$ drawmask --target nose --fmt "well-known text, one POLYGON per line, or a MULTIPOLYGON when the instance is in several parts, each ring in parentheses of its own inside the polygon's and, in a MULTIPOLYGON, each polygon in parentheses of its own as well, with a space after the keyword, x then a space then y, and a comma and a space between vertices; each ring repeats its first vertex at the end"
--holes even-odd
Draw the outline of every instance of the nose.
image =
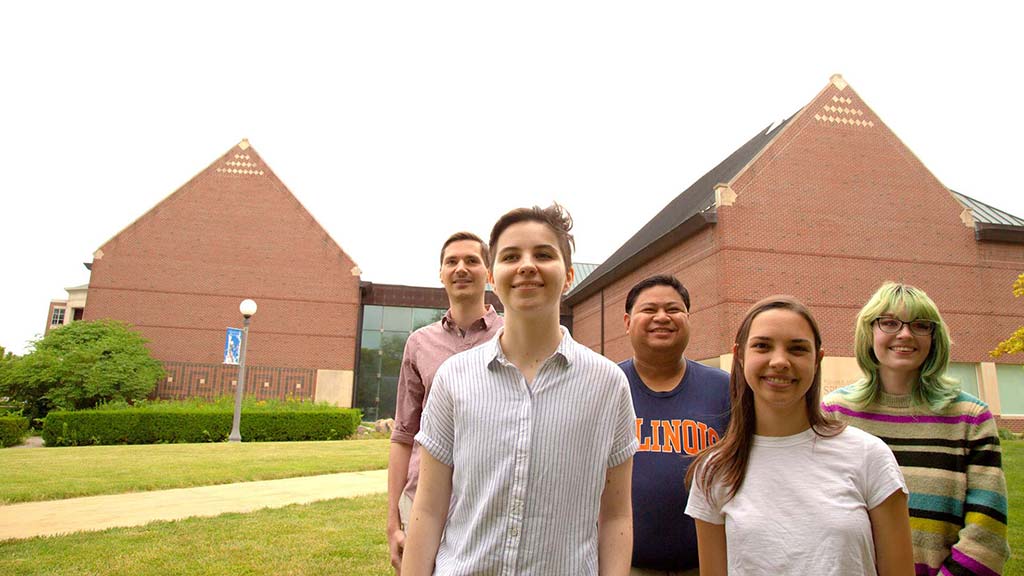
POLYGON ((897 332, 896 336, 900 338, 912 338, 913 334, 910 329, 910 324, 904 323, 901 327, 899 331, 897 332))
POLYGON ((523 254, 519 261, 518 273, 522 274, 531 273, 536 271, 535 263, 533 257, 527 254, 523 254))
POLYGON ((457 261, 457 262, 455 270, 457 272, 465 271, 467 268, 466 264, 464 260, 461 259, 457 261))
POLYGON ((773 369, 779 369, 788 368, 790 364, 790 358, 788 353, 783 348, 777 348, 772 353, 769 364, 773 369))

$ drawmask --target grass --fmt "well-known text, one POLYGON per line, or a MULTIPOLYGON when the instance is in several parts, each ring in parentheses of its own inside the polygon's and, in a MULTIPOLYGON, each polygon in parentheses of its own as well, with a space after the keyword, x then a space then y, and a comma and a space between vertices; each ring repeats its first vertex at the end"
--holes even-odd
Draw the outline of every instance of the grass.
POLYGON ((350 499, 343 499, 244 514, 226 514, 219 517, 155 523, 140 527, 111 529, 101 532, 76 534, 67 536, 0 542, 0 573, 8 576, 155 575, 207 576, 264 575, 333 575, 385 576, 391 574, 383 525, 386 512, 386 494, 350 499))
MULTIPOLYGON (((155 523, 146 526, 64 536, 0 542, 0 574, 16 576, 53 575, 214 575, 390 575, 383 529, 386 507, 385 494, 240 514, 155 523)), ((1024 510, 1024 441, 1005 441, 1003 463, 1007 478, 1010 510, 1009 541, 1014 553, 1003 574, 1024 576, 1024 524, 1014 521, 1017 512, 1024 510)), ((81 451, 144 448, 129 446, 111 447, 0 451, 0 490, 6 489, 7 459, 12 452, 55 454, 58 450, 81 451)), ((379 452, 378 457, 386 461, 387 441, 333 442, 308 443, 307 449, 320 456, 340 445, 380 444, 369 452, 379 452)), ((172 445, 147 448, 205 448, 224 445, 172 445)))
POLYGON ((0 504, 217 484, 386 468, 389 442, 384 439, 360 441, 180 444, 79 447, 0 450, 0 504))
POLYGON ((1006 567, 1004 574, 1008 575, 1012 574, 1024 576, 1024 521, 1018 520, 1024 512, 1024 441, 1002 441, 1004 471, 1006 476, 1008 493, 1008 538, 1011 549, 1011 558, 1006 567))

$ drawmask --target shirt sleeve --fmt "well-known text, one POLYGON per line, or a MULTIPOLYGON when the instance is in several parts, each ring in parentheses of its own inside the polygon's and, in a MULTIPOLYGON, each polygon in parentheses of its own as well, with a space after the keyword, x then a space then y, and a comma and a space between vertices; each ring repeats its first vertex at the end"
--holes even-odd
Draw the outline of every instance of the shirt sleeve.
POLYGON ((636 436, 636 419, 627 377, 616 365, 613 373, 618 381, 615 390, 615 409, 613 425, 613 439, 607 465, 609 469, 625 462, 634 455, 638 448, 638 440, 636 436))
POLYGON ((864 432, 865 444, 863 470, 865 474, 864 499, 868 510, 872 510, 883 503, 890 496, 897 491, 908 492, 903 474, 891 449, 881 440, 864 432))
POLYGON ((701 484, 701 474, 703 470, 703 465, 700 465, 694 472, 693 482, 690 488, 686 505, 685 514, 695 519, 717 525, 721 525, 725 524, 725 517, 721 508, 714 505, 708 499, 701 484))
POLYGON ((453 455, 455 433, 454 416, 454 398, 448 381, 450 376, 445 362, 438 371, 433 380, 431 393, 428 398, 427 403, 422 415, 420 431, 415 435, 415 440, 435 458, 439 461, 450 467, 454 466, 453 455))
POLYGON ((420 428, 425 392, 425 387, 414 359, 417 348, 415 337, 410 337, 405 347, 397 387, 397 392, 395 424, 391 437, 391 441, 403 444, 411 445, 420 428))
POLYGON ((980 414, 972 415, 978 423, 970 427, 968 434, 967 490, 963 510, 963 526, 949 556, 943 563, 943 567, 953 574, 967 573, 974 574, 1001 574, 1010 551, 1007 541, 1007 495, 1005 478, 1001 465, 1001 451, 995 419, 987 408, 982 405, 980 414))

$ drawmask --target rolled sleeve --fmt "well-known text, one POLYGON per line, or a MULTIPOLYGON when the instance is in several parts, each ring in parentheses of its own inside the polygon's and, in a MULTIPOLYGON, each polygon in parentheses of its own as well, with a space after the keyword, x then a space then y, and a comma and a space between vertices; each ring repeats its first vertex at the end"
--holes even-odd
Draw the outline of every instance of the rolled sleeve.
POLYGON ((454 418, 454 403, 443 367, 434 378, 432 390, 422 415, 420 430, 415 436, 415 440, 436 459, 450 467, 454 464, 453 455, 455 431, 454 418))
POLYGON ((636 435, 636 417, 629 388, 629 384, 625 374, 616 368, 619 383, 616 389, 612 448, 609 455, 607 466, 611 468, 619 465, 625 462, 637 452, 639 444, 636 435))
POLYGON ((416 343, 411 337, 404 351, 397 388, 396 412, 395 425, 391 435, 391 442, 411 445, 420 429, 423 409, 423 401, 425 394, 425 387, 414 359, 416 351, 416 343))

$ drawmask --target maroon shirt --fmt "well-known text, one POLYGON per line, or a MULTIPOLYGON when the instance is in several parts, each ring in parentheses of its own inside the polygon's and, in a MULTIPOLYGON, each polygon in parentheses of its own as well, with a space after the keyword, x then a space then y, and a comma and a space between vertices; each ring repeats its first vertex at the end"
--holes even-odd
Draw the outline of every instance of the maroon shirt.
POLYGON ((441 320, 412 332, 406 343, 398 382, 395 424, 390 441, 413 446, 404 492, 413 498, 418 484, 419 466, 419 444, 414 442, 415 435, 419 432, 421 416, 429 395, 433 379, 440 365, 452 355, 467 350, 492 339, 503 325, 503 320, 491 306, 487 304, 487 312, 464 332, 453 321, 450 308, 441 320))

